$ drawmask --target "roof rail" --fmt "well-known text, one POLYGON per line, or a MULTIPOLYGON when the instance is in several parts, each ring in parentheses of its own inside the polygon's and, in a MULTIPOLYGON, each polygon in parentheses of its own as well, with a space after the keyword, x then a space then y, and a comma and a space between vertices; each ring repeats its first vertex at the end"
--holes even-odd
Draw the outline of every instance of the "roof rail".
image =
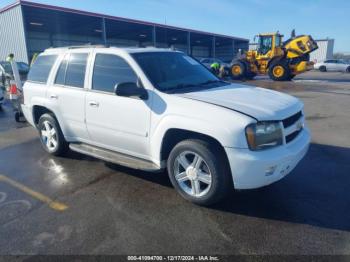
POLYGON ((90 44, 86 44, 84 45, 69 46, 57 47, 51 47, 48 49, 72 49, 85 48, 89 48, 93 47, 94 48, 99 48, 97 47, 101 48, 104 47, 102 48, 107 48, 111 47, 109 45, 97 44, 96 45, 90 44))

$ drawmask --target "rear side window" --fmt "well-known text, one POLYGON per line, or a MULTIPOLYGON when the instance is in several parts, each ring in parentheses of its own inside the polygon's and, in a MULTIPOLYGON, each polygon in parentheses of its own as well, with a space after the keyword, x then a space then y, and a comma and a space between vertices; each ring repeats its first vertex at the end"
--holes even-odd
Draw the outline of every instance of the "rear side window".
POLYGON ((87 60, 88 54, 71 54, 69 60, 66 73, 65 81, 65 85, 70 86, 83 88, 84 86, 85 75, 87 60))
POLYGON ((56 75, 55 84, 64 85, 65 83, 66 67, 67 67, 69 55, 66 55, 64 59, 61 63, 57 73, 56 75))
POLYGON ((123 59, 115 55, 107 54, 97 54, 95 60, 93 76, 92 87, 93 90, 97 90, 105 92, 114 92, 115 86, 119 83, 132 82, 137 83, 137 76, 127 62, 123 59))
POLYGON ((31 81, 41 83, 46 83, 48 79, 51 70, 57 58, 57 55, 47 55, 43 56, 39 56, 36 60, 31 68, 29 73, 28 76, 28 80, 31 81))
POLYGON ((55 84, 57 84, 75 87, 82 88, 84 87, 85 74, 87 62, 88 54, 84 53, 74 54, 67 55, 63 60, 56 74, 55 84))

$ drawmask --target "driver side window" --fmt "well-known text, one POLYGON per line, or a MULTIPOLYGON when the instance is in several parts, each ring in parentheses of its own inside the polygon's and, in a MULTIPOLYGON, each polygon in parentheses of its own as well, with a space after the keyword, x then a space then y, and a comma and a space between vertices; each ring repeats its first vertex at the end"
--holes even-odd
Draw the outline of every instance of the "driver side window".
POLYGON ((114 93, 114 89, 116 85, 120 83, 131 82, 137 83, 137 76, 127 62, 122 58, 112 54, 96 54, 93 72, 92 86, 92 90, 96 90, 110 93, 114 93))

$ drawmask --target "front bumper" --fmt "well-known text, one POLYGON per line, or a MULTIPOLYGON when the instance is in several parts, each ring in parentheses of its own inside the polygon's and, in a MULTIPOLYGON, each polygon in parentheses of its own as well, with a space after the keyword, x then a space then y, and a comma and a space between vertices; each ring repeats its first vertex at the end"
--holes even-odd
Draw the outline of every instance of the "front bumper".
POLYGON ((311 137, 308 129, 304 127, 304 130, 299 134, 297 138, 290 143, 277 148, 264 151, 253 151, 246 149, 225 148, 229 161, 235 189, 252 189, 262 187, 273 183, 283 178, 292 171, 306 154, 309 147, 311 137), (274 168, 274 172, 270 172, 273 170, 274 168))

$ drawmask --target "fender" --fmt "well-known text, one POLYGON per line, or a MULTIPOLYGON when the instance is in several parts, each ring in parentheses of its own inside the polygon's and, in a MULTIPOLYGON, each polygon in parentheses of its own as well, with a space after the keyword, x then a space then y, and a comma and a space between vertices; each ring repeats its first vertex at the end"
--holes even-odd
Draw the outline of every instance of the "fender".
POLYGON ((246 138, 244 132, 242 132, 242 128, 238 127, 234 128, 227 126, 218 128, 215 124, 201 119, 191 118, 187 116, 177 115, 168 115, 161 119, 161 120, 151 134, 150 141, 150 152, 151 158, 156 164, 161 165, 161 160, 160 158, 161 154, 161 150, 163 143, 163 139, 167 131, 171 129, 181 129, 206 135, 215 139, 224 147, 247 148, 246 138))

